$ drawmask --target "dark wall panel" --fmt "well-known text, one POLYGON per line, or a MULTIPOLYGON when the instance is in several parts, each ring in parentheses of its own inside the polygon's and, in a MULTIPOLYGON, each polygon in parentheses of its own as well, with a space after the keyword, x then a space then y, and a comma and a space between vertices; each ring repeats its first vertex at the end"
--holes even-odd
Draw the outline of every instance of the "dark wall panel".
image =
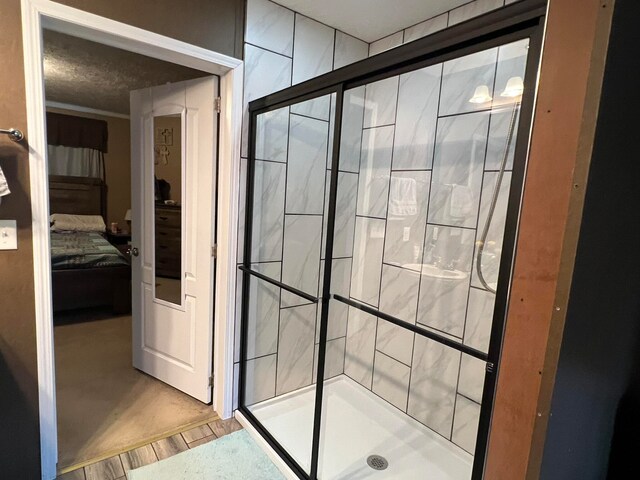
POLYGON ((585 205, 569 305, 548 426, 541 478, 545 480, 568 479, 593 480, 607 478, 612 440, 614 445, 610 479, 627 478, 630 471, 637 471, 637 454, 640 447, 640 262, 640 166, 637 143, 640 120, 635 89, 640 83, 640 57, 636 53, 640 45, 637 21, 640 16, 640 3, 635 0, 616 0, 594 148, 587 187, 585 205))
POLYGON ((238 58, 242 58, 242 46, 245 0, 107 0, 55 0, 56 2, 128 24, 238 58))

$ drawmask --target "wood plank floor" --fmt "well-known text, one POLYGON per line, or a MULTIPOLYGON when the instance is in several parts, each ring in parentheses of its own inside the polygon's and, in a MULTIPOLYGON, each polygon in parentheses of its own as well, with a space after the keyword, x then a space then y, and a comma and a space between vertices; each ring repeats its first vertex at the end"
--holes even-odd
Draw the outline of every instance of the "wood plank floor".
POLYGON ((217 420, 191 429, 176 435, 171 436, 87 466, 58 476, 56 480, 126 480, 126 472, 177 454, 188 449, 193 448, 225 435, 241 429, 240 424, 234 419, 228 420, 217 420))

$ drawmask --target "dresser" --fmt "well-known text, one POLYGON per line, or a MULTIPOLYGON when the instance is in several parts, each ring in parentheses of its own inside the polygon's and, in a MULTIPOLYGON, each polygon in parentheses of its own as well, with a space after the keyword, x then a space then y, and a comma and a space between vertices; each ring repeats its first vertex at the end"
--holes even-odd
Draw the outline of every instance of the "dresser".
POLYGON ((179 279, 181 276, 181 207, 173 205, 155 204, 155 251, 156 275, 166 277, 179 279))

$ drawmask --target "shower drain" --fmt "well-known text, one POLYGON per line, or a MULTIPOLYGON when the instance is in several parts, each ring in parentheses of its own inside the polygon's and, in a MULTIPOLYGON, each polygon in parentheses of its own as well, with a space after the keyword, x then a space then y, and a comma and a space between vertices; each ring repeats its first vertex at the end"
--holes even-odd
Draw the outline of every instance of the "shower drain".
POLYGON ((388 461, 383 457, 379 455, 372 455, 367 458, 367 462, 368 466, 375 470, 385 470, 388 466, 388 461))

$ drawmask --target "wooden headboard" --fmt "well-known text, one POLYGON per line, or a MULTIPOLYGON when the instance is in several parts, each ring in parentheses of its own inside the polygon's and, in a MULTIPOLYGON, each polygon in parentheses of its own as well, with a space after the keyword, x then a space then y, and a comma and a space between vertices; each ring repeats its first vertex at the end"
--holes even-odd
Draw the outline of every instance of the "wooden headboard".
POLYGON ((83 215, 101 215, 106 222, 106 186, 102 180, 98 178, 63 176, 59 176, 49 175, 49 190, 50 214, 61 213, 83 215))

